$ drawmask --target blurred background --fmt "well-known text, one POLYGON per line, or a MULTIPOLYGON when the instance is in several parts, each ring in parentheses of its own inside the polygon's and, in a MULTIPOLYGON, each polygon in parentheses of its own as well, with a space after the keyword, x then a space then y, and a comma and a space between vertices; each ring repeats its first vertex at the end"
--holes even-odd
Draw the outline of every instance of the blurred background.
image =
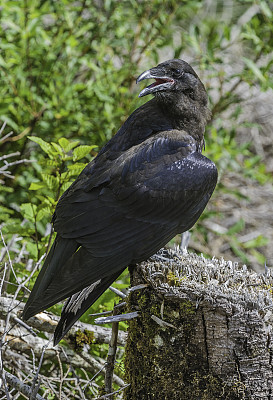
MULTIPOLYGON (((0 127, 0 224, 2 235, 0 246, 0 269, 6 276, 2 280, 2 292, 13 293, 19 281, 31 273, 33 267, 48 248, 53 238, 50 222, 58 198, 99 150, 117 131, 132 111, 149 99, 137 98, 142 86, 136 86, 135 79, 140 73, 162 61, 180 57, 191 64, 207 88, 213 118, 206 131, 206 149, 204 153, 216 163, 219 171, 219 182, 206 211, 192 230, 188 249, 212 257, 235 261, 262 273, 266 267, 272 267, 273 255, 273 191, 272 187, 273 157, 273 22, 273 3, 269 0, 193 0, 185 1, 155 0, 143 1, 89 0, 74 1, 64 0, 30 0, 14 1, 2 0, 0 8, 0 127)), ((94 312, 114 302, 108 291, 96 306, 94 312)), ((116 284, 121 289, 128 284, 126 273, 116 284)), ((179 245, 182 238, 176 237, 169 246, 179 245)), ((30 281, 30 289, 37 274, 30 281)))

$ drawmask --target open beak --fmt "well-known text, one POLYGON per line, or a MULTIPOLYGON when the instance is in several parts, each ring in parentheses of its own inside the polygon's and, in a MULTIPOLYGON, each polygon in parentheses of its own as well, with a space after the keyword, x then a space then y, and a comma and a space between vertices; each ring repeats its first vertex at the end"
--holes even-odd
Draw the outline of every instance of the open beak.
POLYGON ((138 97, 142 97, 151 94, 168 89, 174 84, 175 80, 166 76, 160 76, 160 72, 158 75, 156 72, 156 68, 153 68, 153 69, 145 71, 137 78, 136 82, 137 84, 141 81, 147 79, 155 79, 155 82, 148 86, 140 92, 138 97))

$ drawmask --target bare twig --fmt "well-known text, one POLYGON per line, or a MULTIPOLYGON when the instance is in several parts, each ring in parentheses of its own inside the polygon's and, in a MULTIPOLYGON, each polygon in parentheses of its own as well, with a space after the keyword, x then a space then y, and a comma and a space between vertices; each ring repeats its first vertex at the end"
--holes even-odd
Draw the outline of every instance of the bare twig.
MULTIPOLYGON (((42 312, 31 318, 27 321, 27 328, 28 332, 30 328, 34 329, 51 334, 53 333, 59 321, 60 317, 56 316, 51 313, 47 312, 42 312)), ((89 324, 78 321, 70 330, 69 335, 70 340, 74 339, 80 329, 82 331, 86 330, 93 333, 94 340, 97 343, 104 343, 109 344, 111 332, 111 329, 104 327, 89 324)), ((10 321, 16 322, 15 318, 17 318, 22 312, 24 305, 18 301, 14 303, 14 306, 11 310, 10 305, 13 298, 7 297, 0 297, 0 320, 6 317, 7 313, 10 312, 10 321)), ((118 338, 118 344, 124 347, 126 339, 126 333, 120 330, 118 338)), ((32 339, 30 335, 29 335, 27 339, 31 348, 32 339)), ((0 327, 0 333, 2 328, 0 327)))
POLYGON ((37 336, 37 335, 34 331, 30 326, 20 319, 16 317, 12 318, 15 320, 13 321, 21 325, 29 331, 33 336, 37 336))
POLYGON ((9 242, 5 245, 5 241, 4 243, 2 239, 2 241, 4 246, 3 247, 0 254, 0 262, 3 261, 4 257, 6 254, 9 249, 10 251, 10 249, 16 241, 16 240, 18 236, 16 233, 15 235, 13 235, 9 242))
MULTIPOLYGON (((77 386, 76 386, 80 394, 80 397, 83 399, 85 399, 84 393, 84 389, 82 389, 80 383, 80 379, 76 372, 74 368, 70 365, 70 369, 74 376, 74 378, 76 382, 77 386)), ((66 363, 69 364, 70 364, 69 359, 63 347, 62 346, 61 350, 63 353, 66 359, 66 363)), ((99 374, 100 372, 99 370, 95 375, 99 374)), ((88 382, 87 381, 86 386, 90 383, 88 382)), ((70 380, 72 379, 70 378, 69 378, 70 380)))
MULTIPOLYGON (((0 136, 1 136, 6 126, 6 121, 4 121, 0 129, 0 136)), ((1 142, 1 138, 0 140, 1 142)))
POLYGON ((130 386, 130 384, 126 384, 128 385, 125 385, 119 389, 109 394, 104 395, 97 398, 95 399, 97 400, 101 400, 106 399, 112 396, 113 395, 118 393, 122 391, 129 386, 130 386))
POLYGON ((7 376, 6 373, 3 368, 2 363, 2 356, 0 361, 1 363, 0 374, 1 372, 0 379, 0 388, 3 387, 4 387, 4 390, 7 400, 10 400, 10 398, 7 385, 7 379, 6 381, 7 376))
POLYGON ((0 161, 7 160, 5 159, 12 157, 21 155, 20 154, 20 152, 18 151, 16 152, 4 155, 0 157, 0 161))
POLYGON ((64 378, 62 364, 60 359, 60 355, 58 351, 57 353, 57 357, 59 365, 60 371, 60 378, 59 393, 59 397, 61 400, 62 390, 63 380, 64 378))
MULTIPOLYGON (((17 377, 10 373, 6 371, 4 373, 7 383, 11 385, 14 388, 23 394, 29 397, 30 396, 31 396, 31 387, 18 379, 17 377)), ((38 394, 36 394, 35 397, 33 397, 33 399, 38 400, 46 400, 46 399, 38 394)), ((7 396, 7 400, 11 398, 7 396)), ((31 398, 32 400, 32 397, 30 397, 31 398)))
POLYGON ((35 162, 35 160, 23 159, 21 160, 17 160, 9 163, 7 162, 6 161, 4 166, 0 168, 0 173, 2 173, 8 169, 10 167, 14 165, 17 165, 23 163, 31 163, 35 162))
POLYGON ((6 282, 5 280, 7 271, 8 271, 7 263, 4 263, 3 275, 2 276, 0 286, 0 297, 2 294, 2 289, 4 293, 5 291, 5 285, 6 287, 5 282, 6 282))
POLYGON ((2 142, 6 141, 7 138, 13 135, 13 131, 10 132, 4 136, 4 137, 0 139, 0 142, 2 142))
POLYGON ((110 285, 109 289, 123 299, 126 298, 127 295, 122 292, 119 290, 111 286, 110 285))
POLYGON ((42 380, 38 379, 39 374, 42 364, 44 357, 45 352, 48 346, 49 342, 47 342, 47 344, 43 346, 42 352, 40 358, 38 367, 35 375, 32 382, 31 391, 30 400, 34 400, 35 399, 39 389, 41 381, 42 380), (36 386, 36 384, 37 380, 38 382, 36 386))
POLYGON ((95 321, 97 324, 116 323, 118 322, 130 320, 135 318, 138 317, 138 312, 137 311, 133 312, 124 314, 120 314, 106 317, 103 317, 95 319, 95 321))
MULTIPOLYGON (((19 284, 17 277, 13 268, 12 262, 11 259, 9 252, 9 249, 5 242, 4 237, 2 233, 2 232, 1 228, 0 231, 2 241, 5 251, 8 256, 9 265, 9 269, 11 270, 13 274, 17 284, 19 284)), ((9 272, 10 271, 6 272, 9 273, 9 272)))
MULTIPOLYGON (((114 370, 116 354, 117 347, 118 329, 119 322, 113 322, 112 324, 112 328, 111 339, 109 345, 107 360, 106 366, 105 369, 105 390, 107 394, 112 393, 113 388, 112 390, 113 378, 114 370)), ((117 314, 117 309, 116 311, 114 307, 113 314, 114 317, 116 312, 117 314)), ((111 399, 114 397, 110 396, 109 398, 111 399)))

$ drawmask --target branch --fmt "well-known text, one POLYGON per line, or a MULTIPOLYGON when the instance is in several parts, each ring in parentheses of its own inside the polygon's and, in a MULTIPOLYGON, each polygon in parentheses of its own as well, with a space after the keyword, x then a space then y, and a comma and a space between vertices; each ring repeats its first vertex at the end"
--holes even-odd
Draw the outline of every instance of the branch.
MULTIPOLYGON (((109 344, 111 336, 111 329, 103 327, 80 322, 78 321, 71 329, 69 333, 69 337, 72 341, 74 337, 75 338, 79 330, 83 331, 87 330, 93 333, 95 343, 104 343, 109 344)), ((42 332, 53 334, 58 323, 61 318, 48 312, 41 312, 35 316, 30 318, 27 322, 30 328, 36 329, 42 332)), ((11 302, 11 297, 0 297, 0 319, 4 318, 9 310, 11 302)), ((14 319, 19 317, 19 318, 25 304, 18 301, 13 305, 15 306, 11 311, 11 316, 10 317, 13 322, 18 322, 14 319)), ((126 333, 122 331, 119 331, 118 340, 118 345, 123 346, 125 345, 126 337, 126 333)))
MULTIPOLYGON (((55 358, 58 352, 61 361, 66 363, 69 358, 69 364, 75 368, 84 368, 90 371, 95 372, 104 369, 104 363, 94 358, 84 351, 76 354, 72 348, 67 348, 65 353, 60 353, 61 345, 54 348, 52 343, 45 339, 33 335, 32 328, 52 335, 60 318, 50 313, 44 312, 40 313, 29 319, 27 324, 21 321, 18 323, 18 317, 22 312, 24 304, 16 301, 12 309, 10 309, 12 298, 0 296, 0 332, 5 338, 5 342, 3 345, 3 358, 7 360, 9 359, 6 353, 6 349, 13 350, 20 353, 31 356, 33 354, 39 358, 42 354, 46 345, 47 349, 44 353, 44 359, 50 359, 55 358), (7 332, 4 321, 8 313, 9 315, 10 324, 14 323, 7 332)), ((111 339, 111 329, 84 323, 77 322, 71 330, 69 334, 69 339, 68 344, 71 345, 76 339, 79 330, 84 331, 88 330, 94 334, 94 343, 105 343, 109 344, 111 339)), ((127 333, 120 331, 118 335, 118 344, 124 347, 127 333)), ((123 387, 124 381, 114 374, 113 381, 123 387)))
MULTIPOLYGON (((6 371, 3 371, 3 378, 1 379, 5 379, 7 383, 20 392, 25 395, 29 397, 31 396, 32 389, 31 388, 31 387, 20 380, 15 376, 10 373, 6 371)), ((32 398, 34 399, 39 400, 46 400, 46 399, 38 394, 36 394, 36 396, 32 398)))
POLYGON ((0 157, 0 161, 2 161, 6 159, 12 157, 21 155, 20 154, 20 152, 18 151, 16 152, 4 155, 0 157))
MULTIPOLYGON (((111 339, 109 345, 107 360, 105 371, 105 390, 107 394, 109 394, 113 392, 112 388, 113 376, 115 364, 116 355, 117 347, 117 341, 119 329, 118 330, 119 322, 113 322, 112 327, 111 339)), ((113 313, 114 317, 116 315, 117 311, 114 307, 113 313)), ((110 396, 110 400, 114 397, 110 396)))
MULTIPOLYGON (((10 351, 14 351, 14 354, 24 354, 25 358, 24 368, 29 369, 31 368, 27 365, 29 361, 27 357, 35 355, 33 356, 40 358, 43 353, 43 360, 54 360, 58 356, 61 362, 69 365, 75 368, 85 369, 93 373, 100 371, 100 372, 104 369, 105 365, 101 360, 97 360, 87 353, 83 351, 82 353, 75 353, 71 348, 66 348, 65 353, 60 351, 62 346, 56 346, 54 349, 52 342, 42 338, 34 337, 21 327, 15 327, 9 330, 11 331, 6 336, 6 341, 3 347, 2 356, 7 363, 9 361, 10 351), (46 351, 43 350, 47 347, 46 351)), ((113 375, 113 381, 120 386, 124 386, 124 381, 116 375, 113 375)), ((0 324, 0 334, 2 334, 2 327, 0 324)))

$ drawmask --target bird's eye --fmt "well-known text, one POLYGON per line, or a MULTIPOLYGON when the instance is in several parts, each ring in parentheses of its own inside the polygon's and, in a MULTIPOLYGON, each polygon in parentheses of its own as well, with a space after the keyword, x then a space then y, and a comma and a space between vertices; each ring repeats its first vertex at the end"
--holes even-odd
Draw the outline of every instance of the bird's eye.
POLYGON ((181 76, 182 74, 182 70, 178 68, 173 68, 172 71, 175 76, 181 76))

